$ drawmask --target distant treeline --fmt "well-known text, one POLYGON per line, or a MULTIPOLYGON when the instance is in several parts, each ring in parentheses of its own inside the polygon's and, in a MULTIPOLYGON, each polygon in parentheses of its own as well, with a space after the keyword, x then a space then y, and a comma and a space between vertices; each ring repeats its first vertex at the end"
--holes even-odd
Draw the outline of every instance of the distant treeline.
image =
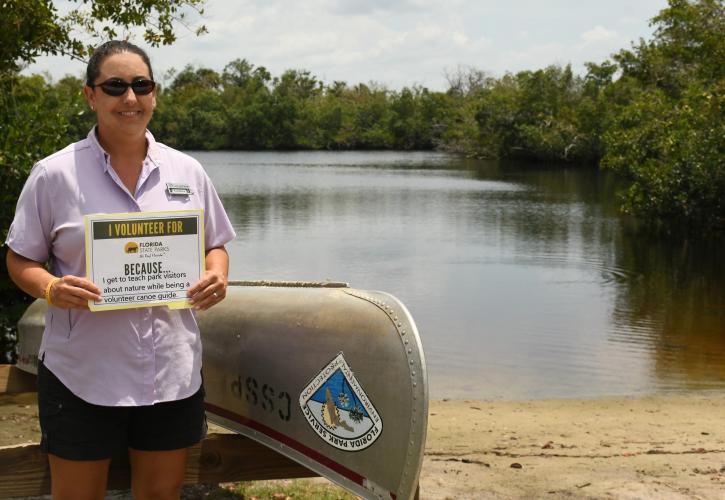
MULTIPOLYGON (((551 66, 538 71, 524 71, 494 79, 478 69, 461 67, 447 75, 449 88, 442 93, 417 86, 394 91, 375 83, 351 85, 338 81, 326 85, 306 70, 288 70, 279 76, 272 76, 266 68, 238 59, 228 64, 222 72, 189 66, 167 75, 168 85, 159 85, 157 106, 150 128, 159 139, 176 148, 190 150, 281 150, 317 149, 340 150, 381 149, 410 150, 446 150, 484 158, 515 157, 536 160, 596 163, 602 156, 601 131, 608 102, 604 90, 616 83, 612 79, 617 68, 612 64, 590 65, 586 76, 575 76, 570 67, 551 66)), ((83 80, 68 76, 54 83, 39 75, 17 77, 15 95, 33 103, 34 109, 61 113, 66 123, 65 134, 69 141, 83 137, 95 121, 82 96, 83 80)))

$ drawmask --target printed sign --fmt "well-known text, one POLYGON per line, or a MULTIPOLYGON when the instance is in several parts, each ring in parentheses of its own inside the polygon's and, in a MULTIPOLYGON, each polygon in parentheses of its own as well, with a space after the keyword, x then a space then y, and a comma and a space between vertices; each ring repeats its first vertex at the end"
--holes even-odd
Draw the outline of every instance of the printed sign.
POLYGON ((204 234, 202 210, 100 214, 85 215, 86 266, 88 278, 101 289, 101 301, 89 301, 89 308, 94 311, 166 305, 172 308, 190 307, 186 295, 187 290, 200 278, 204 270, 204 234))
POLYGON ((371 402, 356 379, 341 352, 310 382, 300 395, 299 403, 307 422, 321 438, 334 447, 347 451, 360 451, 372 445, 382 432, 382 420, 371 402))

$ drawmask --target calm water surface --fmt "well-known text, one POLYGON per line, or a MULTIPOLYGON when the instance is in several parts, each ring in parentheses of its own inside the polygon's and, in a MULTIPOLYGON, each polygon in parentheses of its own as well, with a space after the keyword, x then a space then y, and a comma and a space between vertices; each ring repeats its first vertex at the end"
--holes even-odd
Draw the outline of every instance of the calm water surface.
POLYGON ((418 325, 426 354, 432 398, 527 398, 582 397, 725 388, 725 266, 721 265, 722 242, 675 242, 644 238, 625 228, 615 211, 613 177, 595 171, 557 168, 501 166, 495 163, 462 160, 436 153, 338 152, 266 153, 192 152, 205 166, 220 193, 239 238, 230 245, 231 279, 340 280, 359 288, 391 292, 407 305, 418 325))

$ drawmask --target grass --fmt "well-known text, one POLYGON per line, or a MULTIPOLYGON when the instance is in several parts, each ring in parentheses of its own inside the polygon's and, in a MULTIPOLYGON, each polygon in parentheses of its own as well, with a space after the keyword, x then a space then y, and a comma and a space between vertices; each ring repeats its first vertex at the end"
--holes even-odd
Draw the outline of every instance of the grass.
POLYGON ((238 500, 242 499, 249 500, 278 500, 301 499, 340 500, 351 500, 359 498, 349 493, 343 489, 323 479, 298 479, 294 480, 251 481, 223 484, 199 497, 208 500, 238 500))

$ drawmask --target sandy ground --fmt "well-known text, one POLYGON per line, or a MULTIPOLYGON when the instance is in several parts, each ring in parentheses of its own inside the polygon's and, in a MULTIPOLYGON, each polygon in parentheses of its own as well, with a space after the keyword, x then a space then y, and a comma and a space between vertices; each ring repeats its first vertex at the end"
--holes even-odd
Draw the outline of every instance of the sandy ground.
POLYGON ((422 498, 588 498, 725 499, 725 394, 700 395, 515 402, 439 401, 431 402, 426 451, 421 480, 422 498))
MULTIPOLYGON (((617 398, 513 402, 467 401, 433 401, 430 405, 427 445, 421 477, 421 497, 425 499, 520 498, 725 499, 725 393, 617 398)), ((0 396, 0 446, 38 440, 38 431, 34 395, 0 396)))

